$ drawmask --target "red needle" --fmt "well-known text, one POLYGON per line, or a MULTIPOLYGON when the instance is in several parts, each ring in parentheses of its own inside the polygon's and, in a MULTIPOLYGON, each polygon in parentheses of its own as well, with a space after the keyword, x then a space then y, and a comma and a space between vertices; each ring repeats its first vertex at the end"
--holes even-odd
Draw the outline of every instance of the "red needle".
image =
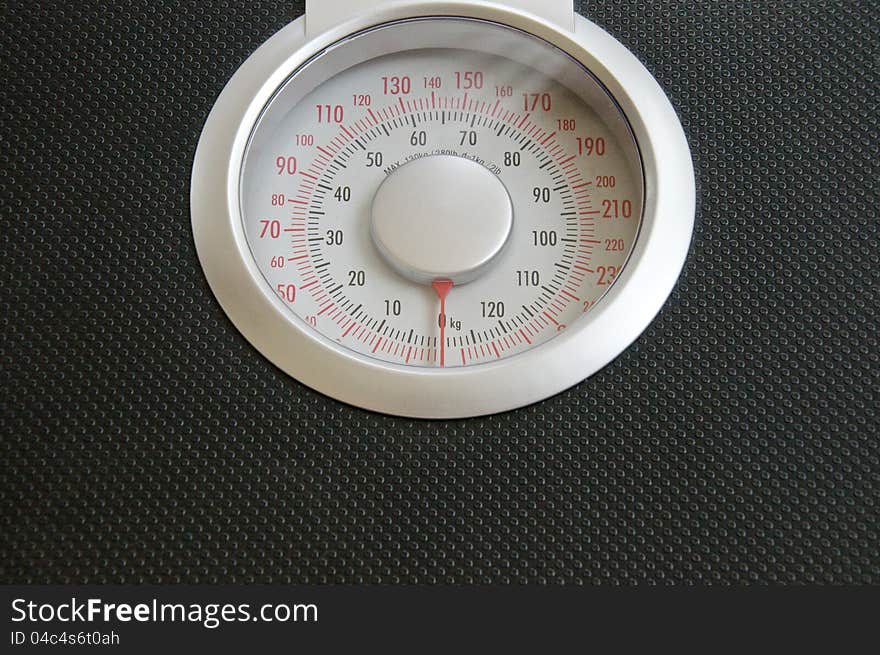
POLYGON ((445 368, 445 337, 446 315, 445 306, 446 302, 446 298, 453 286, 453 281, 446 279, 441 279, 433 281, 432 285, 440 300, 440 313, 439 317, 440 337, 440 366, 445 368))

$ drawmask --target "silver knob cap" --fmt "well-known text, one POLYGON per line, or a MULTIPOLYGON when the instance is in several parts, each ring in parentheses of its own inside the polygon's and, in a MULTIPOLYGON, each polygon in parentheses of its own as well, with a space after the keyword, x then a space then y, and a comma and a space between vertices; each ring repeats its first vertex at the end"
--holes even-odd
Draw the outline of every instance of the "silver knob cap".
POLYGON ((505 247, 513 228, 513 205, 507 190, 500 180, 481 164, 460 157, 437 155, 417 159, 400 167, 389 175, 378 190, 373 200, 371 230, 373 241, 383 256, 398 273, 418 283, 428 284, 438 279, 449 279, 457 286, 472 281, 484 273, 505 247))

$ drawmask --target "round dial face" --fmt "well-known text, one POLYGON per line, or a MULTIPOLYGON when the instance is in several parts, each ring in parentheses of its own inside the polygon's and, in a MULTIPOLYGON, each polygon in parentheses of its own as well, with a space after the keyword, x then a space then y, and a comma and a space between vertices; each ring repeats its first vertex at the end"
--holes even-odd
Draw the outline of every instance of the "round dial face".
POLYGON ((292 74, 263 111, 247 147, 240 184, 242 229, 265 282, 307 329, 356 355, 392 364, 430 369, 474 366, 505 359, 550 342, 597 306, 622 270, 638 236, 642 218, 644 185, 638 150, 624 116, 602 86, 579 63, 540 39, 496 24, 462 19, 422 19, 391 24, 360 33, 329 49, 292 74))

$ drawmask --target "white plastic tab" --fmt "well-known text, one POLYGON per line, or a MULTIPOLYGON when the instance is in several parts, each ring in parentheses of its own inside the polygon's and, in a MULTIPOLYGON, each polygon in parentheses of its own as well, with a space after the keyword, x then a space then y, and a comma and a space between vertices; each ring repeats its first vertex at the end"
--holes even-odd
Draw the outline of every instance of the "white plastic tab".
MULTIPOLYGON (((384 4, 398 4, 390 0, 306 0, 306 30, 310 37, 336 26, 352 17, 366 14, 384 4)), ((570 31, 574 29, 574 13, 573 0, 506 0, 498 3, 533 14, 570 31)), ((427 6, 457 4, 440 0, 423 0, 417 4, 427 6)), ((496 4, 482 2, 478 0, 472 0, 463 4, 486 5, 496 4)))

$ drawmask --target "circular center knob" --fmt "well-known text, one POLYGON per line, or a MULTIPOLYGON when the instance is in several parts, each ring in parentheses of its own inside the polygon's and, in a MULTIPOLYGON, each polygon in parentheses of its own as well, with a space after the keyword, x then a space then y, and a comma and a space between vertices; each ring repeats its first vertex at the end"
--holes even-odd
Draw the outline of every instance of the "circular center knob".
POLYGON ((472 281, 482 274, 503 249, 511 233, 513 224, 513 206, 506 187, 484 167, 470 160, 452 156, 429 156, 406 164, 389 175, 380 187, 373 200, 371 231, 375 245, 392 267, 404 276, 418 283, 428 284, 439 279, 447 279, 458 285, 472 281))

